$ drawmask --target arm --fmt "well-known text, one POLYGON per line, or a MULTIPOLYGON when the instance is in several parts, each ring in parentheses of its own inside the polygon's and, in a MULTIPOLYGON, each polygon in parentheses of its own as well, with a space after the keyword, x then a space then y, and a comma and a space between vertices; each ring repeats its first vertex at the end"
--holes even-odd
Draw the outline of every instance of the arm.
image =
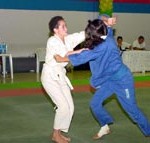
POLYGON ((55 55, 54 57, 57 62, 69 62, 69 58, 66 56, 62 57, 59 55, 55 55))
POLYGON ((84 48, 77 50, 73 51, 69 51, 66 55, 66 56, 74 54, 78 54, 85 50, 90 50, 86 48, 84 48))
POLYGON ((66 35, 66 40, 67 42, 70 46, 68 50, 69 50, 69 51, 74 49, 78 44, 82 43, 85 39, 85 31, 82 31, 82 32, 70 34, 67 36, 66 35))
POLYGON ((133 47, 133 50, 145 50, 145 48, 143 48, 133 47))
POLYGON ((55 55, 54 57, 57 62, 69 62, 70 61, 68 57, 69 55, 78 54, 85 50, 89 50, 85 48, 83 48, 75 51, 69 51, 66 56, 62 57, 59 55, 55 55))
POLYGON ((131 44, 130 46, 129 46, 125 48, 131 50, 132 48, 131 44))
POLYGON ((132 48, 131 44, 128 43, 123 41, 122 44, 124 50, 131 50, 132 48))

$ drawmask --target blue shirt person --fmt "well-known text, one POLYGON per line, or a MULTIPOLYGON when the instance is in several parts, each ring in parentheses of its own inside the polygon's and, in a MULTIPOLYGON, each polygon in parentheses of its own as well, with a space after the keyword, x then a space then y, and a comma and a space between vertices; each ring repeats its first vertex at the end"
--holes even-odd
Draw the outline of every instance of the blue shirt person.
POLYGON ((91 100, 90 105, 92 111, 99 124, 101 125, 100 131, 92 138, 98 139, 110 132, 109 124, 113 123, 113 119, 103 106, 103 102, 113 94, 115 94, 122 107, 134 122, 138 125, 142 132, 146 136, 150 136, 150 124, 147 118, 141 111, 138 107, 136 102, 135 95, 135 90, 133 78, 132 74, 128 67, 123 63, 115 40, 110 32, 112 32, 110 26, 109 29, 103 21, 99 19, 94 20, 89 22, 85 30, 86 38, 85 44, 85 48, 87 48, 90 50, 84 50, 80 53, 73 54, 67 55, 69 56, 58 60, 56 60, 60 62, 67 59, 71 62, 73 66, 77 66, 89 62, 91 73, 92 75, 90 81, 91 84, 96 90, 91 100))

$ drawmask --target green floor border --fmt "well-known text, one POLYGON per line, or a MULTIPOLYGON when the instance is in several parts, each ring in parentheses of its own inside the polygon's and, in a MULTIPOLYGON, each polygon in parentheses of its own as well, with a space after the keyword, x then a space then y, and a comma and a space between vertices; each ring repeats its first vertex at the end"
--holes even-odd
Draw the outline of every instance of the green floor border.
MULTIPOLYGON (((25 88, 35 88, 42 87, 41 82, 20 82, 16 83, 5 83, 0 85, 0 90, 6 89, 10 89, 25 88)), ((79 79, 81 80, 77 79, 79 80, 71 80, 71 83, 74 85, 85 85, 89 84, 89 79, 79 79)), ((144 81, 150 81, 150 76, 134 76, 134 78, 135 82, 144 81)))
POLYGON ((146 76, 134 76, 134 80, 137 81, 150 81, 150 75, 146 76))

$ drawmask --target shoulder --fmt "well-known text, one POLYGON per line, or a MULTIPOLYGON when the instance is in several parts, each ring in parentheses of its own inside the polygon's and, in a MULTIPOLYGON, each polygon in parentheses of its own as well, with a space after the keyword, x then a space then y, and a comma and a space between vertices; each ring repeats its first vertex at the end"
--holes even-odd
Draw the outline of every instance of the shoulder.
POLYGON ((48 38, 47 42, 49 43, 53 42, 52 43, 58 40, 53 36, 52 36, 48 38))
POLYGON ((59 44, 60 42, 55 36, 51 36, 53 37, 48 38, 47 42, 47 46, 54 46, 59 44))
POLYGON ((51 37, 47 40, 47 50, 50 51, 55 51, 59 49, 61 48, 59 48, 61 45, 60 41, 55 37, 53 36, 51 37))

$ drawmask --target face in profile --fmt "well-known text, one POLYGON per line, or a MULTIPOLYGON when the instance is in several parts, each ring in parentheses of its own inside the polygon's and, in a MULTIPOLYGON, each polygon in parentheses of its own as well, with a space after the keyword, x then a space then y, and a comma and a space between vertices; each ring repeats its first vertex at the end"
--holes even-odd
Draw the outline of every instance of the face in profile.
POLYGON ((68 35, 66 23, 64 20, 60 20, 58 23, 58 27, 54 29, 55 34, 56 34, 61 37, 64 37, 68 35))

